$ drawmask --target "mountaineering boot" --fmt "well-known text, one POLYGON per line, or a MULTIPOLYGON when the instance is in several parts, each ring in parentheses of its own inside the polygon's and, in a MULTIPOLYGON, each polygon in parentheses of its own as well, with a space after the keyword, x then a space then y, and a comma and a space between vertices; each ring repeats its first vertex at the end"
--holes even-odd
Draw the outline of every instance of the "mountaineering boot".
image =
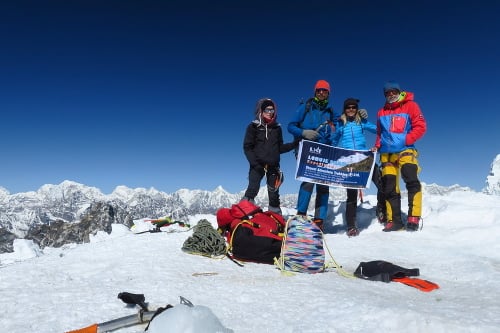
POLYGON ((323 230, 323 219, 317 218, 316 217, 313 221, 313 223, 314 223, 319 227, 322 232, 323 230))
POLYGON ((252 203, 253 204, 255 204, 255 200, 253 198, 249 198, 244 196, 240 201, 240 202, 243 201, 248 201, 252 203))
POLYGON ((376 216, 380 224, 384 224, 384 226, 387 222, 387 220, 385 210, 382 206, 377 205, 376 210, 376 216))
POLYGON ((407 231, 418 231, 419 227, 419 225, 420 217, 410 216, 409 218, 408 216, 406 227, 407 231))
POLYGON ((393 223, 393 221, 388 221, 385 227, 382 231, 387 232, 395 231, 399 231, 403 229, 403 225, 399 223, 393 223))
POLYGON ((347 236, 350 237, 355 237, 359 235, 359 230, 357 228, 353 227, 351 228, 349 228, 347 232, 347 236))
POLYGON ((268 207, 268 211, 269 211, 282 215, 282 211, 280 207, 276 207, 270 206, 268 207))

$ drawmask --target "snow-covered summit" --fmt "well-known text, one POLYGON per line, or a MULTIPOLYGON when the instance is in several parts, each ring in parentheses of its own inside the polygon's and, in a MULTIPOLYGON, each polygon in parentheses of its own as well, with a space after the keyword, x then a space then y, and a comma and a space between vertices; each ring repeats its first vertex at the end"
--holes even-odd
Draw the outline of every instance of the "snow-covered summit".
MULTIPOLYGON (((339 274, 340 270, 329 268, 325 273, 284 275, 275 266, 248 262, 242 268, 230 260, 193 255, 182 251, 182 244, 193 235, 191 231, 136 234, 121 224, 112 224, 112 233, 99 232, 85 245, 68 244, 59 248, 46 247, 42 250, 30 241, 17 239, 14 243, 14 253, 0 253, 0 307, 3 311, 0 322, 3 331, 11 333, 40 332, 66 332, 138 313, 138 307, 127 306, 117 298, 117 293, 125 291, 144 294, 151 309, 170 304, 175 308, 163 312, 152 321, 149 332, 221 332, 225 327, 238 333, 271 332, 426 332, 481 333, 499 332, 500 248, 497 236, 500 232, 500 202, 497 197, 456 187, 454 192, 432 186, 440 194, 424 193, 425 223, 422 230, 415 233, 403 232, 384 233, 374 214, 373 195, 367 195, 357 217, 362 232, 358 237, 350 238, 337 225, 342 223, 343 206, 335 206, 335 225, 329 224, 324 235, 328 251, 327 260, 331 257, 348 273, 353 273, 360 262, 383 260, 408 268, 419 268, 420 278, 439 284, 440 288, 431 292, 423 292, 398 282, 386 283, 359 279, 339 274), (177 313, 184 305, 179 304, 179 296, 183 296, 196 306, 207 306, 213 313, 215 330, 210 330, 210 322, 195 313, 177 313), (203 330, 193 328, 194 320, 203 318, 203 330), (258 313, 262 320, 255 320, 249 313, 258 313)), ((216 227, 216 216, 208 215, 193 215, 188 222, 193 226, 205 218, 216 227)), ((144 325, 136 325, 116 332, 144 333, 144 325)))

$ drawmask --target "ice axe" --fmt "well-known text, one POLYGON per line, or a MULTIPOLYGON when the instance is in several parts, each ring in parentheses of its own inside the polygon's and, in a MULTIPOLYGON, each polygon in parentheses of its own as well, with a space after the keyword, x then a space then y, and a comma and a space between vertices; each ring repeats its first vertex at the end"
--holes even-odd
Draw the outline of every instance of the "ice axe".
MULTIPOLYGON (((163 311, 173 307, 172 305, 168 304, 164 307, 161 307, 153 311, 149 311, 143 294, 135 294, 127 292, 120 292, 117 297, 125 303, 131 305, 137 305, 141 307, 138 313, 118 318, 105 322, 92 324, 90 326, 79 329, 66 332, 67 333, 100 333, 112 331, 131 326, 143 324, 148 324, 157 315, 163 311)), ((191 302, 180 295, 181 303, 189 306, 193 306, 191 302)))
POLYGON ((156 311, 145 311, 141 310, 136 314, 127 316, 111 320, 106 322, 93 324, 87 327, 79 329, 66 332, 67 333, 98 333, 107 332, 130 326, 141 324, 149 323, 154 315, 155 315, 156 311))

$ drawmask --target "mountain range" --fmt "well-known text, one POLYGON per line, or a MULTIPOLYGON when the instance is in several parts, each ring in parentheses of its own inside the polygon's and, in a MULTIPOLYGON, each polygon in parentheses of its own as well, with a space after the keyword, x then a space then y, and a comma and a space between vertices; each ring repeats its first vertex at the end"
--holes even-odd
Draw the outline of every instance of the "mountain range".
MULTIPOLYGON (((110 195, 105 195, 97 188, 66 180, 57 185, 47 184, 36 191, 12 194, 0 186, 0 253, 13 251, 13 240, 19 238, 31 239, 42 248, 46 246, 59 247, 68 243, 80 243, 89 241, 89 235, 101 230, 110 233, 112 224, 122 224, 128 227, 132 226, 134 220, 144 218, 155 218, 168 216, 175 220, 184 221, 190 216, 197 214, 214 214, 220 207, 229 207, 243 197, 243 192, 232 194, 227 192, 220 186, 213 191, 181 189, 170 194, 152 188, 148 189, 141 188, 131 189, 125 186, 118 186, 110 195)), ((500 153, 493 161, 482 192, 492 195, 500 195, 500 153)), ((471 189, 457 185, 445 187, 434 184, 423 184, 424 194, 445 195, 454 191, 472 191, 471 189)), ((330 188, 330 203, 340 200, 345 200, 345 190, 341 188, 330 188)), ((295 208, 297 194, 281 195, 282 207, 295 208)), ((266 187, 262 187, 256 199, 256 204, 266 207, 267 199, 266 187)), ((314 197, 309 208, 313 210, 314 197)))

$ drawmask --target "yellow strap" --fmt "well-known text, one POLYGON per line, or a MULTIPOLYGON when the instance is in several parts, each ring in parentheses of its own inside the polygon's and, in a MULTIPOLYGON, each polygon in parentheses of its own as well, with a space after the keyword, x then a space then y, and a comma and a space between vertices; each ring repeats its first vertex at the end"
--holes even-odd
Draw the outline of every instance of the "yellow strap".
MULTIPOLYGON (((330 268, 334 268, 337 270, 338 274, 344 277, 352 278, 356 277, 353 274, 346 271, 336 262, 329 248, 324 235, 323 231, 321 231, 324 245, 328 254, 330 257, 330 261, 326 263, 324 267, 325 269, 330 268)), ((296 274, 285 270, 284 259, 281 255, 280 258, 274 258, 274 263, 280 270, 283 275, 288 276, 292 276, 296 274)), ((281 252, 282 254, 284 251, 284 247, 286 242, 288 229, 288 224, 294 217, 292 216, 287 220, 283 237, 281 252)))
POLYGON ((325 238, 323 237, 324 244, 327 251, 331 259, 325 265, 325 269, 328 268, 334 268, 337 270, 338 274, 344 277, 352 278, 356 277, 353 274, 346 271, 342 268, 342 266, 337 263, 334 258, 329 248, 325 238))
POLYGON ((246 220, 241 220, 235 227, 231 232, 230 243, 229 241, 228 251, 232 251, 232 248, 233 236, 238 227, 242 225, 243 224, 255 225, 256 224, 250 221, 245 219, 246 220))

